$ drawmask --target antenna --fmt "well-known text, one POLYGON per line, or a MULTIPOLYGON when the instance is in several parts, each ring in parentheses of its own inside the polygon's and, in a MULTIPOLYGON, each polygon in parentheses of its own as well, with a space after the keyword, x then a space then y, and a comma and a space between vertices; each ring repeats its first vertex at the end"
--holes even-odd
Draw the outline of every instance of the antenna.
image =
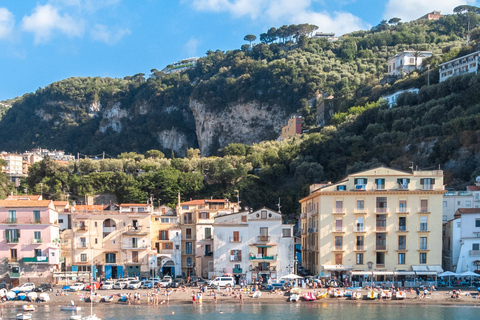
POLYGON ((281 213, 281 200, 280 202, 281 198, 279 196, 278 206, 277 204, 278 210, 278 212, 281 213))

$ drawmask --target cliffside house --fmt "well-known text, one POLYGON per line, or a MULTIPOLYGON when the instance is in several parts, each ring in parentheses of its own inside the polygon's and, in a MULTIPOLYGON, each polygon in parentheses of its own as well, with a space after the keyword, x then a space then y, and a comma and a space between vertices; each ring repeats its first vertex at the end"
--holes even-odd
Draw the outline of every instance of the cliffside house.
POLYGON ((444 15, 441 14, 441 11, 435 11, 435 10, 431 12, 426 14, 416 20, 438 20, 444 16, 444 15))
POLYGON ((477 73, 478 67, 478 58, 480 54, 480 50, 475 52, 449 61, 439 65, 440 82, 444 81, 449 78, 454 76, 461 75, 469 73, 477 73))
POLYGON ((302 134, 302 117, 300 116, 293 116, 288 120, 288 124, 282 128, 281 140, 284 140, 294 136, 302 134))

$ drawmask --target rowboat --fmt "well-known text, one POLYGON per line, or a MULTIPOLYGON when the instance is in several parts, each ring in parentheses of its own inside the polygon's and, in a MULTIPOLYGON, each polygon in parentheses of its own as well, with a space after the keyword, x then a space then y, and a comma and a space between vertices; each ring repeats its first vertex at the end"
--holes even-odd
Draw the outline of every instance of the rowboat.
POLYGON ((23 311, 35 311, 35 306, 33 305, 23 305, 23 311))
POLYGON ((24 314, 23 313, 19 313, 18 315, 17 313, 16 319, 18 320, 31 319, 32 317, 32 315, 28 313, 24 314))

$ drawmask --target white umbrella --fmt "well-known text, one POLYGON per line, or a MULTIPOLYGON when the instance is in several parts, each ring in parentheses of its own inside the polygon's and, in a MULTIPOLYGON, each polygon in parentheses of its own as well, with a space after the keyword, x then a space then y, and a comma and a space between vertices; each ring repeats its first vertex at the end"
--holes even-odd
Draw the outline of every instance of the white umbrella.
POLYGON ((459 276, 459 274, 449 271, 445 271, 445 272, 438 274, 438 276, 443 277, 448 277, 449 280, 448 280, 450 284, 450 277, 453 276, 459 276))
POLYGON ((471 271, 467 271, 462 273, 459 275, 463 277, 465 276, 469 276, 470 278, 470 286, 473 286, 472 281, 472 277, 477 276, 478 276, 480 275, 476 273, 471 271))
POLYGON ((285 276, 283 276, 279 279, 302 279, 303 277, 293 274, 289 274, 285 276))

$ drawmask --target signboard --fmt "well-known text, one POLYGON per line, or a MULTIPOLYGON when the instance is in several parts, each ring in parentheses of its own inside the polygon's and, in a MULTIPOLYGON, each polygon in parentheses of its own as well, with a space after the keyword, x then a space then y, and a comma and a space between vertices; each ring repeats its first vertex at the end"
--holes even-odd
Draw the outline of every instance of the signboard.
POLYGON ((148 258, 148 267, 151 268, 156 268, 157 266, 157 256, 155 255, 149 255, 148 258))

